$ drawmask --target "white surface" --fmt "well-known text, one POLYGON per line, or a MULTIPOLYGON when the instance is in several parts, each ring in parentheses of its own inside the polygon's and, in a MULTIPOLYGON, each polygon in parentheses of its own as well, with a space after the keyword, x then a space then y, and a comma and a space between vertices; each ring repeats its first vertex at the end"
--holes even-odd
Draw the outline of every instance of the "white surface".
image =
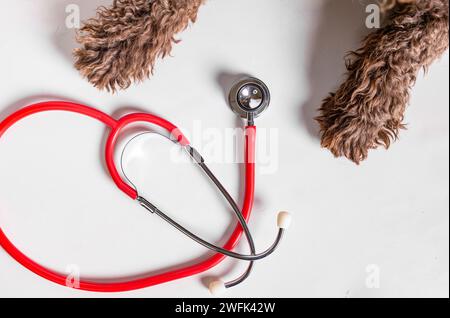
MULTIPOLYGON (((244 284, 227 292, 229 297, 428 297, 449 295, 449 91, 449 70, 448 55, 432 66, 427 76, 419 75, 406 116, 408 128, 389 151, 371 151, 369 160, 358 167, 344 159, 334 159, 328 151, 320 148, 313 116, 321 99, 341 81, 344 65, 342 58, 345 52, 357 47, 364 28, 364 8, 358 1, 232 0, 211 0, 201 9, 197 23, 178 37, 184 40, 173 50, 173 56, 158 64, 154 78, 114 96, 97 90, 79 76, 72 66, 73 30, 65 29, 65 6, 71 3, 80 4, 83 18, 92 16, 96 6, 110 1, 53 0, 33 1, 0 1, 0 28, 3 32, 0 44, 0 118, 36 100, 62 98, 84 102, 114 115, 135 108, 161 115, 190 132, 200 124, 204 139, 193 143, 208 158, 208 130, 222 132, 238 123, 224 101, 223 82, 233 73, 248 73, 263 79, 273 94, 270 110, 258 120, 260 132, 272 128, 279 134, 271 159, 278 163, 274 173, 258 173, 255 206, 250 224, 259 251, 268 246, 276 233, 276 212, 283 209, 293 213, 293 222, 279 250, 271 257, 257 264, 253 276, 244 284)), ((18 247, 37 261, 60 272, 77 265, 83 277, 98 278, 135 275, 183 264, 205 255, 205 251, 144 211, 116 189, 103 166, 104 127, 94 121, 70 114, 39 114, 14 126, 0 142, 0 225, 18 247)), ((234 221, 224 202, 196 167, 168 163, 165 159, 169 145, 156 139, 148 142, 127 167, 158 205, 208 239, 220 243, 234 221)), ((182 280, 133 292, 109 295, 76 291, 47 282, 20 266, 0 249, 0 296, 87 297, 208 297, 207 283, 210 277, 235 278, 247 264, 227 261, 209 272, 182 280)), ((210 166, 235 197, 240 193, 239 165, 215 163, 210 166)))

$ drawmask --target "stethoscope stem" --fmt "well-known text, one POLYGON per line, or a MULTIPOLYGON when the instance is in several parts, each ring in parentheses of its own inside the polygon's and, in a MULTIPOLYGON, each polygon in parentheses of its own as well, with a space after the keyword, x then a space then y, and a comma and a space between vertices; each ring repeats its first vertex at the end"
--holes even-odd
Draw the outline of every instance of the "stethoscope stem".
POLYGON ((190 231, 171 218, 166 214, 151 204, 145 199, 141 197, 138 197, 138 202, 144 207, 151 212, 159 216, 165 221, 187 236, 201 245, 211 250, 233 258, 248 261, 254 261, 262 259, 268 256, 273 253, 279 244, 282 238, 284 233, 284 229, 280 228, 274 242, 268 249, 263 252, 256 254, 242 254, 238 253, 222 248, 211 243, 201 238, 190 231))
MULTIPOLYGON (((208 167, 199 153, 195 151, 195 148, 189 146, 185 148, 191 155, 201 168, 213 182, 228 202, 232 208, 236 216, 237 217, 245 235, 252 255, 255 255, 256 249, 253 238, 247 224, 245 217, 233 198, 208 167), (193 153, 194 151, 198 154, 197 158, 194 158, 193 153), (189 151, 189 148, 193 149, 193 151, 189 151)), ((250 261, 245 271, 242 275, 235 279, 231 281, 224 283, 224 288, 230 288, 240 284, 246 280, 249 276, 253 268, 254 261, 250 261)))

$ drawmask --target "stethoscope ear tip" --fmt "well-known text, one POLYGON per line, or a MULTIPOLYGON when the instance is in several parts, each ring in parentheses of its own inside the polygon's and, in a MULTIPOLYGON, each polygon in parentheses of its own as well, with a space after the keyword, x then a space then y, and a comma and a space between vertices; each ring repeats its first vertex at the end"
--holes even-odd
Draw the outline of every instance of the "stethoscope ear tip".
POLYGON ((210 292, 213 296, 220 296, 224 294, 226 290, 226 288, 225 284, 222 280, 218 279, 211 282, 208 287, 210 292))
POLYGON ((292 218, 291 214, 285 211, 282 211, 278 213, 277 220, 277 224, 280 229, 285 229, 289 228, 290 224, 291 224, 292 218))

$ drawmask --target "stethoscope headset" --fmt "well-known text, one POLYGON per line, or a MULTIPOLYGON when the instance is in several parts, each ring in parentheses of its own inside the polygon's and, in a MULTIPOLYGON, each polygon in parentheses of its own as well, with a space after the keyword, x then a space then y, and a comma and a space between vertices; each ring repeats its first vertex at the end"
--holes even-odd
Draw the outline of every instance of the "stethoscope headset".
MULTIPOLYGON (((11 114, 0 123, 0 139, 12 125, 24 118, 40 112, 55 111, 63 111, 81 114, 96 119, 110 128, 105 147, 105 159, 108 170, 117 187, 151 213, 158 216, 191 239, 208 249, 218 253, 207 259, 188 267, 129 281, 108 283, 80 280, 75 287, 83 290, 101 292, 114 292, 125 291, 143 288, 194 275, 210 269, 220 263, 226 256, 241 260, 248 261, 248 265, 244 273, 237 278, 227 282, 216 280, 209 284, 210 292, 216 295, 243 282, 249 277, 255 261, 262 259, 273 253, 278 246, 291 220, 290 214, 286 212, 280 212, 277 219, 278 233, 272 245, 263 252, 257 253, 252 236, 247 224, 253 206, 255 183, 255 150, 256 128, 253 121, 270 105, 270 93, 266 85, 256 78, 246 77, 237 82, 230 90, 228 99, 231 109, 246 122, 245 129, 245 194, 242 208, 240 208, 225 188, 207 166, 204 159, 175 125, 157 116, 146 113, 132 113, 116 119, 94 108, 76 103, 59 101, 52 101, 37 103, 23 108, 11 114), (142 196, 136 187, 126 175, 120 161, 121 174, 117 168, 115 154, 119 138, 124 129, 135 123, 149 123, 161 128, 165 133, 166 137, 183 148, 212 181, 231 207, 239 222, 227 242, 221 247, 206 241, 175 221, 142 196), (250 254, 241 254, 233 251, 241 236, 244 233, 250 249, 250 254)), ((25 267, 44 278, 61 285, 67 286, 67 277, 40 265, 21 252, 8 238, 0 227, 0 245, 17 261, 25 267)))

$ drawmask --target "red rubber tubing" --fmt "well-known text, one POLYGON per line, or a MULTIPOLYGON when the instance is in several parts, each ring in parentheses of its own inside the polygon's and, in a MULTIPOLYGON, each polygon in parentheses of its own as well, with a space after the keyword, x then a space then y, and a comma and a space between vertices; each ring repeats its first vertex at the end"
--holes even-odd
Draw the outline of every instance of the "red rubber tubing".
MULTIPOLYGON (((50 101, 30 105, 12 114, 0 123, 0 138, 14 124, 24 118, 37 113, 49 111, 64 111, 78 113, 98 120, 111 129, 105 149, 105 157, 111 176, 118 187, 131 198, 136 199, 138 193, 123 180, 122 180, 116 169, 113 155, 118 136, 124 127, 135 122, 149 122, 157 125, 167 130, 169 134, 183 146, 190 144, 176 126, 161 118, 150 114, 136 113, 127 115, 118 120, 94 108, 72 102, 50 101)), ((208 270, 217 265, 226 257, 221 254, 216 254, 211 257, 196 264, 183 268, 155 275, 123 282, 103 283, 81 280, 78 289, 97 292, 122 292, 144 288, 160 284, 198 274, 208 270)), ((252 208, 254 196, 255 160, 254 162, 256 129, 253 125, 246 128, 245 141, 245 194, 242 212, 248 222, 252 208)), ((27 269, 48 280, 67 287, 67 277, 49 269, 35 262, 20 251, 8 238, 0 227, 0 244, 8 254, 27 269)), ((238 224, 223 248, 231 250, 236 246, 242 234, 242 227, 238 224)))
POLYGON ((162 118, 146 113, 134 113, 125 116, 118 120, 116 124, 112 129, 107 140, 105 150, 105 158, 108 169, 114 181, 119 188, 120 189, 134 200, 136 199, 138 195, 135 189, 131 187, 128 183, 124 182, 117 170, 114 160, 114 154, 117 141, 121 131, 127 126, 133 123, 140 122, 146 122, 154 124, 163 128, 171 135, 171 138, 177 140, 181 146, 185 146, 189 144, 188 140, 184 137, 177 127, 162 118))

